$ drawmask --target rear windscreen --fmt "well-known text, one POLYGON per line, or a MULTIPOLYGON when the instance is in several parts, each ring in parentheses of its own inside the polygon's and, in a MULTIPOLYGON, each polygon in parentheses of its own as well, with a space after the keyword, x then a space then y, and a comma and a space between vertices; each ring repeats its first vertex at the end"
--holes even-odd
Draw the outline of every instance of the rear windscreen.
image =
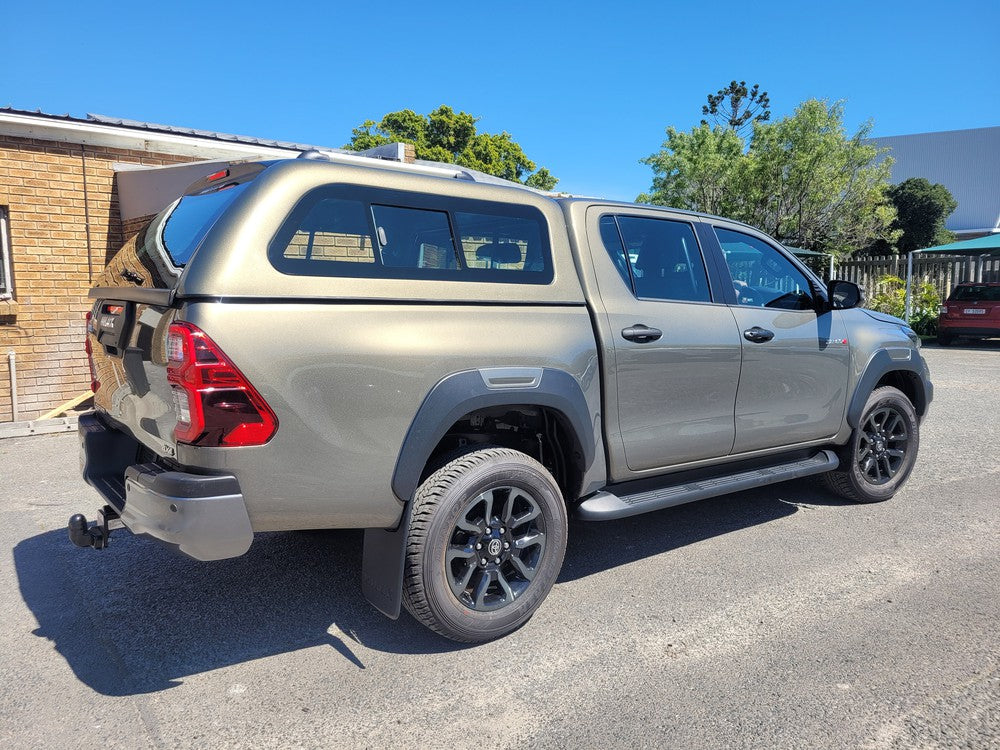
POLYGON ((185 266, 207 233, 222 214, 244 190, 249 183, 242 183, 206 194, 185 196, 155 217, 146 228, 141 239, 141 252, 151 258, 162 258, 165 254, 173 266, 180 268, 185 266))
POLYGON ((950 299, 956 301, 1000 301, 1000 286, 973 285, 956 287, 950 299))

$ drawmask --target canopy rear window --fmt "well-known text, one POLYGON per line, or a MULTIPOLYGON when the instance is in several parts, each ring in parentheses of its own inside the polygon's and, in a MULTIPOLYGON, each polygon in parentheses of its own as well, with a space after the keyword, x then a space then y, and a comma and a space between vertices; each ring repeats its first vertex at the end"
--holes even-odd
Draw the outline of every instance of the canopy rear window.
POLYGON ((222 214, 244 190, 248 183, 230 185, 208 193, 184 196, 159 214, 148 224, 139 242, 140 252, 152 259, 162 259, 170 262, 174 267, 183 268, 188 262, 203 239, 222 214))

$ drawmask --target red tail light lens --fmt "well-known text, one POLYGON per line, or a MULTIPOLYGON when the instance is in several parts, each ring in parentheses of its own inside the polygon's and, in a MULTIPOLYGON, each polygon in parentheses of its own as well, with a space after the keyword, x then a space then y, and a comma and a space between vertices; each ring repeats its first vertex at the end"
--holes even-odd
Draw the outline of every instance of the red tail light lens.
POLYGON ((91 376, 91 391, 96 393, 100 387, 100 383, 97 377, 96 370, 93 359, 93 351, 90 337, 95 331, 92 321, 92 313, 88 311, 86 314, 85 349, 91 376))
POLYGON ((168 380, 172 384, 177 422, 174 435, 179 442, 203 446, 250 446, 265 444, 277 430, 277 417, 260 394, 218 346, 202 331, 190 323, 177 322, 170 325, 167 342, 168 380))

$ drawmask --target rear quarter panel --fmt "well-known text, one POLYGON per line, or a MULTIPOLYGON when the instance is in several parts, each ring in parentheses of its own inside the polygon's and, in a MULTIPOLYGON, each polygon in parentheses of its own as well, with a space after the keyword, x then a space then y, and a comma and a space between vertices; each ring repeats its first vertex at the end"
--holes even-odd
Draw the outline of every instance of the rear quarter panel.
MULTIPOLYGON (((557 368, 569 372, 581 385, 596 424, 600 425, 600 398, 594 337, 587 309, 582 303, 559 305, 339 303, 269 302, 190 302, 179 315, 203 329, 248 377, 278 415, 279 429, 268 445, 251 448, 195 448, 179 445, 178 458, 184 464, 231 472, 238 477, 255 531, 315 528, 391 527, 399 520, 403 502, 392 493, 391 479, 405 435, 423 399, 437 382, 453 372, 487 367, 524 366, 557 368)), ((599 430, 590 439, 600 440, 599 430)))

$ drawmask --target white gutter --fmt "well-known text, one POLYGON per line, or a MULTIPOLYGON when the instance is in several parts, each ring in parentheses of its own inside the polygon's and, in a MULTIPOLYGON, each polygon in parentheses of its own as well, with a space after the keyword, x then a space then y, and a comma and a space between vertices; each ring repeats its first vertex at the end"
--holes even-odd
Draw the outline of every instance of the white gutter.
POLYGON ((244 157, 287 158, 298 154, 299 150, 260 145, 222 141, 197 136, 155 132, 95 123, 73 122, 28 115, 0 112, 0 135, 30 138, 59 142, 135 150, 194 157, 203 159, 244 157))

